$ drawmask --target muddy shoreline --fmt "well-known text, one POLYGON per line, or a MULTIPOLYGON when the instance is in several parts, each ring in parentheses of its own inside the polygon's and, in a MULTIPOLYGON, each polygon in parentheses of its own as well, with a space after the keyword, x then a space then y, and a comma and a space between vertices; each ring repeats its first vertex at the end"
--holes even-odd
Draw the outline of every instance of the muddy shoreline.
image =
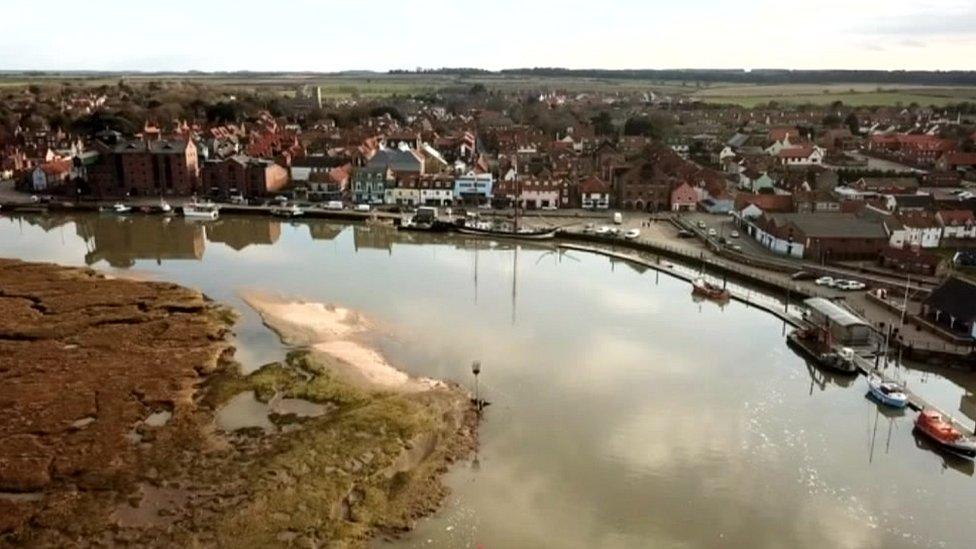
POLYGON ((146 546, 364 546, 377 536, 395 536, 409 530, 417 519, 434 511, 447 493, 440 479, 450 464, 467 456, 475 448, 477 419, 466 390, 451 384, 409 382, 410 389, 362 384, 342 373, 358 369, 347 361, 371 355, 362 349, 347 356, 305 349, 244 376, 234 360, 230 337, 236 314, 199 293, 168 283, 110 279, 89 270, 0 259, 0 405, 6 416, 0 432, 0 544, 39 546, 135 545, 146 546), (247 412, 228 423, 222 416, 242 414, 230 406, 240 400, 247 412))

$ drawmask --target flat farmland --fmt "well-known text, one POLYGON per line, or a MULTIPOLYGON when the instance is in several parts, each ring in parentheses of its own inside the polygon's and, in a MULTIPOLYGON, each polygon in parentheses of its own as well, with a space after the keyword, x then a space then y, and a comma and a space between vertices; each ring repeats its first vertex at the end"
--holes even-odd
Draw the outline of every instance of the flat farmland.
POLYGON ((774 101, 784 104, 805 104, 822 105, 840 101, 847 105, 856 106, 894 106, 911 104, 943 106, 948 104, 966 101, 976 102, 976 87, 913 86, 908 85, 860 84, 842 84, 741 85, 725 85, 719 84, 691 93, 692 97, 711 103, 728 103, 749 107, 774 101))

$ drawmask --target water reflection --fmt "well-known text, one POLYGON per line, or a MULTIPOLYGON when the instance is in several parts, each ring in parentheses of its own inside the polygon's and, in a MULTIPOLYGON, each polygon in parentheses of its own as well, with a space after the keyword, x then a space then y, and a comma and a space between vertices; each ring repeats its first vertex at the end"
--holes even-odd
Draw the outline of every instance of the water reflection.
POLYGON ((257 218, 253 219, 225 216, 214 222, 206 223, 206 237, 208 242, 222 243, 237 251, 240 251, 251 245, 271 245, 277 242, 281 235, 281 225, 279 221, 268 218, 257 218))
POLYGON ((913 429, 912 434, 916 447, 934 455, 941 461, 942 471, 952 470, 971 477, 976 473, 976 463, 972 460, 962 457, 946 451, 940 447, 928 437, 913 429))
MULTIPOLYGON (((282 223, 274 219, 224 217, 218 223, 192 224, 134 215, 127 221, 104 215, 22 220, 0 217, 0 254, 65 262, 94 261, 98 266, 135 264, 162 279, 197 287, 243 312, 237 328, 239 361, 252 366, 280 359, 285 349, 236 295, 239 288, 257 288, 358 309, 387 328, 375 344, 391 362, 412 374, 470 383, 470 360, 482 359, 481 393, 492 402, 482 428, 477 464, 460 464, 450 472, 451 504, 398 544, 403 546, 580 547, 716 546, 727 547, 836 547, 969 546, 964 527, 976 489, 968 483, 973 467, 925 448, 910 434, 914 413, 895 416, 866 399, 863 379, 821 370, 788 350, 781 320, 734 301, 724 307, 691 301, 687 283, 604 257, 502 241, 393 231, 386 227, 339 225, 317 220, 282 223)), ((903 369, 909 384, 945 408, 959 407, 972 413, 975 386, 969 373, 903 369)), ((247 424, 264 423, 244 401, 247 424)))
POLYGON ((204 256, 205 240, 202 225, 178 219, 168 218, 164 220, 147 216, 115 216, 101 215, 81 217, 75 224, 77 233, 86 243, 88 250, 85 255, 85 263, 91 265, 103 260, 114 268, 126 268, 134 266, 137 260, 150 259, 160 263, 165 260, 199 260, 204 256))

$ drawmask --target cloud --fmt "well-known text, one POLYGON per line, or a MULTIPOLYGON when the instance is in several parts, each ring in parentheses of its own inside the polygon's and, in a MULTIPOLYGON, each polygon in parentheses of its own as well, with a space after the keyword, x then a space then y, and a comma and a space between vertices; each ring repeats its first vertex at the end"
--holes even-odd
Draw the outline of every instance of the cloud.
POLYGON ((927 45, 923 42, 918 40, 910 39, 906 39, 899 42, 899 45, 906 47, 917 48, 922 48, 927 45))

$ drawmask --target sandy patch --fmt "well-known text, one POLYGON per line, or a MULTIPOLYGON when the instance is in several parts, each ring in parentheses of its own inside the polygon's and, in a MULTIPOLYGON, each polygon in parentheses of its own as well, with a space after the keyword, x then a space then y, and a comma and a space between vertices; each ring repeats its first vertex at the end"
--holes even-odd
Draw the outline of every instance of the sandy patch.
POLYGON ((266 324, 277 333, 287 343, 293 345, 313 345, 320 342, 347 338, 370 329, 369 325, 357 312, 328 304, 291 300, 259 292, 250 291, 241 293, 242 299, 259 313, 266 324))
POLYGON ((360 387, 382 390, 417 392, 443 386, 442 382, 425 378, 413 378, 393 366, 378 352, 362 343, 359 339, 375 330, 375 326, 356 311, 328 304, 293 300, 253 291, 241 293, 243 300, 258 312, 265 324, 277 333, 287 344, 307 346, 346 381, 360 387))
POLYGON ((428 390, 440 386, 444 386, 442 382, 426 378, 413 378, 391 365, 380 353, 357 342, 345 340, 337 340, 317 344, 312 347, 314 353, 327 355, 338 360, 325 361, 348 382, 361 387, 368 387, 377 389, 413 392, 428 390))

